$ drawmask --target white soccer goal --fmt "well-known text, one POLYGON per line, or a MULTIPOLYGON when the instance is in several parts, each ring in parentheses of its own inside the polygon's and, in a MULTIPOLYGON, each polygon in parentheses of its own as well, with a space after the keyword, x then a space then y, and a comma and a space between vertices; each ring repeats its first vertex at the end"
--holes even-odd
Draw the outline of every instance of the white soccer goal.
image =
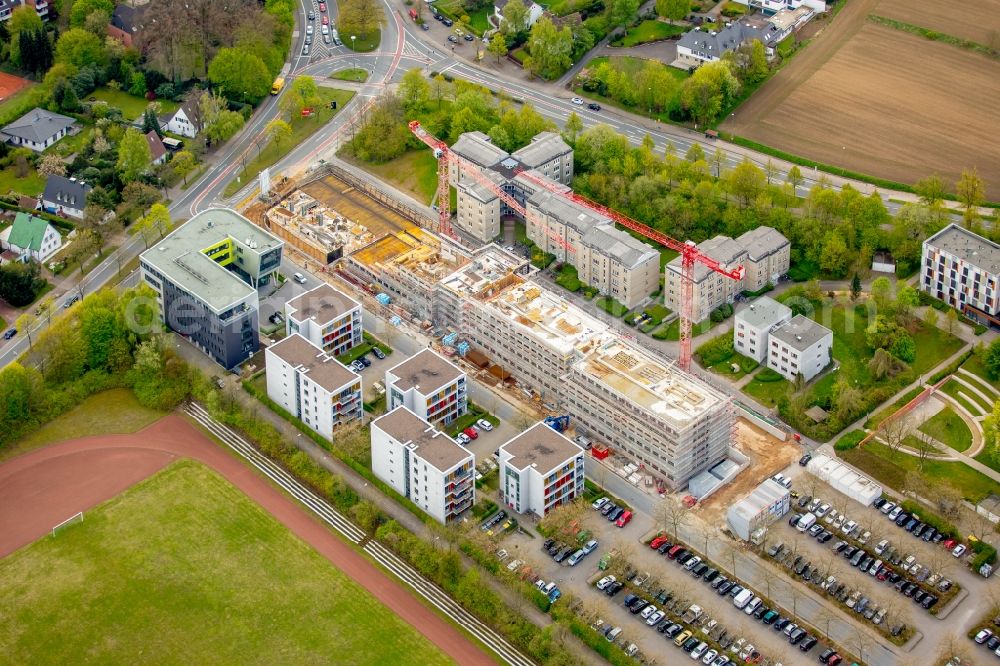
POLYGON ((83 522, 84 518, 83 512, 82 511, 56 525, 52 529, 52 536, 56 536, 57 531, 71 524, 78 522, 83 522))

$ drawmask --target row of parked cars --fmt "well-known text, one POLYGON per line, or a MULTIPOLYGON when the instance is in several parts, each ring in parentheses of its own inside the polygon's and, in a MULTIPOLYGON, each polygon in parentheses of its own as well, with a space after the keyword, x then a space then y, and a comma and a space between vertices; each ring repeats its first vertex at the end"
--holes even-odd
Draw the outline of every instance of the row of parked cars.
POLYGON ((581 547, 573 544, 568 545, 553 538, 549 538, 543 543, 542 548, 554 561, 560 564, 564 562, 570 566, 575 566, 587 556, 596 550, 598 546, 598 541, 594 539, 587 540, 581 547))
POLYGON ((606 517, 609 522, 614 522, 618 528, 624 527, 631 521, 633 514, 631 511, 619 506, 607 498, 602 498, 596 499, 592 506, 593 509, 600 512, 600 514, 606 517))
POLYGON ((1000 636, 996 635, 992 629, 984 628, 975 635, 974 640, 978 645, 983 645, 988 649, 994 652, 997 657, 1000 657, 1000 636))
POLYGON ((879 498, 874 502, 873 507, 881 511, 890 520, 910 534, 929 543, 942 544, 950 550, 953 556, 959 558, 967 552, 967 546, 949 538, 946 535, 920 520, 918 515, 905 512, 901 506, 885 498, 879 498))

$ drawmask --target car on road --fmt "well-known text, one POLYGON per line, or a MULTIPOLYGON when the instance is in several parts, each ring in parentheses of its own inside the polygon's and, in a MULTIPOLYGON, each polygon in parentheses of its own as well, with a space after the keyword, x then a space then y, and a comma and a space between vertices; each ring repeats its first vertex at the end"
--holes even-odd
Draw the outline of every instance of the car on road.
POLYGON ((571 99, 571 103, 575 105, 581 106, 584 105, 584 100, 578 97, 575 97, 571 99))
POLYGON ((18 332, 16 328, 11 328, 6 331, 3 335, 3 340, 9 340, 13 338, 18 332))
POLYGON ((442 23, 446 26, 450 27, 454 25, 454 21, 446 17, 442 17, 442 23))
POLYGON ((310 10, 309 11, 307 15, 308 20, 311 21, 315 20, 315 15, 314 11, 310 10))
POLYGON ((293 279, 296 283, 301 284, 306 284, 307 281, 305 277, 300 273, 296 273, 293 275, 293 279))
POLYGON ((63 308, 66 309, 70 308, 73 305, 81 300, 80 294, 74 294, 64 303, 63 308))
POLYGON ((322 24, 325 25, 329 25, 329 17, 326 15, 325 14, 322 18, 322 24))
POLYGON ((601 110, 601 106, 599 104, 595 103, 589 103, 587 106, 589 110, 595 111, 599 111, 601 110))
POLYGON ((326 6, 325 2, 319 2, 318 4, 320 13, 321 12, 325 12, 326 10, 326 6))
POLYGON ((475 39, 473 35, 469 34, 465 34, 462 38, 466 41, 472 42, 475 39))

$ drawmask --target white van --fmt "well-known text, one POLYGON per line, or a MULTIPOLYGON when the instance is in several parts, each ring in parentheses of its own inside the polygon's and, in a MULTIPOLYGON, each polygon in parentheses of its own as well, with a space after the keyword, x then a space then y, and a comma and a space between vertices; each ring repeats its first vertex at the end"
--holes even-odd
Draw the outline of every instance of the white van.
POLYGON ((796 529, 801 532, 806 532, 811 527, 816 524, 817 516, 811 513, 806 513, 800 517, 796 525, 796 529))
POLYGON ((748 589, 743 589, 733 600, 733 605, 740 609, 742 609, 755 597, 752 591, 748 589))

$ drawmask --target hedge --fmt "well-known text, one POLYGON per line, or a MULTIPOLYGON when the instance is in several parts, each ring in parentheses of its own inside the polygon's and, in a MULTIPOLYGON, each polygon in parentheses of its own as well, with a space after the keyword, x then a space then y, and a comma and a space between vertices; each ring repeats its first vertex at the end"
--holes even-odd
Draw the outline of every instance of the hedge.
POLYGON ((919 515, 922 521, 948 537, 953 538, 959 538, 959 531, 949 522, 930 512, 927 507, 912 500, 905 500, 899 503, 907 513, 919 515))
POLYGON ((784 379, 786 379, 776 371, 770 368, 765 368, 754 376, 754 379, 763 383, 778 382, 784 379))
POLYGON ((997 550, 992 545, 980 540, 976 540, 971 543, 972 550, 978 554, 974 557, 971 563, 972 569, 976 572, 985 564, 995 564, 997 557, 997 550))
POLYGON ((969 349, 954 362, 945 368, 931 376, 928 383, 933 385, 945 377, 955 373, 961 365, 971 357, 974 352, 974 349, 969 349))

